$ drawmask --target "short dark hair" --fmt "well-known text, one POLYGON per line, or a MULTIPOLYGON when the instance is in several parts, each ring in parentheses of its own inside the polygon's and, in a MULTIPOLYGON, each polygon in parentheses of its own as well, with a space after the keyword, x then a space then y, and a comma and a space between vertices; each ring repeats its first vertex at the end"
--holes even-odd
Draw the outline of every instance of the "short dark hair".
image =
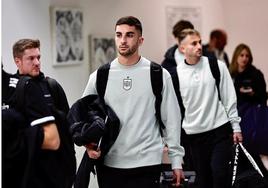
POLYGON ((178 40, 180 44, 183 40, 184 39, 189 35, 195 35, 200 36, 200 33, 198 31, 194 29, 190 29, 188 28, 189 29, 185 29, 181 31, 178 37, 178 40))
POLYGON ((218 39, 224 36, 226 36, 226 34, 223 30, 219 29, 214 29, 216 30, 212 30, 210 34, 210 39, 214 38, 218 39))
POLYGON ((13 46, 13 56, 14 58, 18 57, 16 58, 20 58, 22 57, 25 50, 28 49, 36 48, 40 49, 40 42, 37 38, 36 40, 34 39, 20 39, 20 40, 16 42, 13 46))
POLYGON ((132 16, 125 16, 127 17, 123 17, 119 19, 116 23, 116 26, 125 24, 130 26, 134 26, 139 32, 140 30, 141 36, 142 34, 142 25, 141 23, 136 17, 132 16))
POLYGON ((190 28, 188 29, 194 29, 194 28, 193 24, 189 21, 185 20, 181 20, 177 22, 173 27, 173 29, 172 33, 176 39, 177 38, 178 38, 179 35, 182 30, 190 28))

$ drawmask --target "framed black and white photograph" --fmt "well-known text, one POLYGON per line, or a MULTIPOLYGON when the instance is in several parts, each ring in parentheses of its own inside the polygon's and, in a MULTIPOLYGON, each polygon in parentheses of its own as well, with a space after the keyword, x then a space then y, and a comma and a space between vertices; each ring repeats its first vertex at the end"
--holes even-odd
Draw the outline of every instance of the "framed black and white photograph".
POLYGON ((59 66, 64 65, 71 65, 78 64, 82 63, 84 59, 83 30, 83 14, 81 10, 76 8, 56 7, 52 7, 51 10, 52 39, 53 59, 53 65, 59 66))
POLYGON ((89 43, 90 47, 89 47, 91 59, 90 57, 90 72, 94 72, 99 67, 104 64, 110 62, 116 58, 116 50, 114 36, 110 35, 111 36, 95 35, 90 35, 89 38, 89 43))
POLYGON ((202 22, 202 12, 201 7, 189 7, 171 6, 167 6, 166 9, 166 13, 167 33, 167 46, 171 46, 175 44, 176 42, 172 34, 172 30, 174 25, 180 20, 187 20, 191 22, 197 30, 201 32, 202 22))

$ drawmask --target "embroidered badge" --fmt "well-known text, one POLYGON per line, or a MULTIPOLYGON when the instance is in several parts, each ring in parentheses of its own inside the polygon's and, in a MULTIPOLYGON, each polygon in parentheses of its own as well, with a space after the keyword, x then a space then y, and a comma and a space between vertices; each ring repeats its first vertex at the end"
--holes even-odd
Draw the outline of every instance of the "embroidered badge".
POLYGON ((126 90, 130 90, 132 86, 132 78, 131 80, 128 76, 127 78, 123 79, 123 89, 126 90))

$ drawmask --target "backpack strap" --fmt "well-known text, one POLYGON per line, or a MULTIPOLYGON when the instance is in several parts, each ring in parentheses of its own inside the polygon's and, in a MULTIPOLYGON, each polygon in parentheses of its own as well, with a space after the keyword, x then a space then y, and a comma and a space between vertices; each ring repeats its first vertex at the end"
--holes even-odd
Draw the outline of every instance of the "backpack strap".
POLYGON ((162 121, 161 116, 161 106, 162 98, 163 80, 163 73, 162 66, 156 63, 152 62, 151 62, 150 66, 150 70, 151 84, 153 92, 156 98, 155 103, 156 119, 158 120, 160 127, 160 131, 162 137, 163 135, 163 131, 161 130, 165 129, 165 127, 162 121))
POLYGON ((59 93, 56 80, 47 76, 46 79, 48 83, 49 92, 51 93, 52 98, 55 105, 56 106, 58 106, 59 102, 59 95, 60 97, 59 93))
POLYGON ((183 104, 183 101, 181 95, 180 88, 179 79, 176 68, 175 66, 173 70, 171 71, 173 72, 172 76, 173 74, 172 78, 173 86, 176 94, 180 109, 181 115, 181 121, 182 123, 185 113, 185 108, 183 104))
MULTIPOLYGON (((181 116, 182 122, 185 115, 185 107, 184 107, 180 91, 180 87, 178 74, 176 68, 176 66, 173 70, 169 70, 173 72, 172 77, 173 84, 180 108, 181 112, 181 116)), ((220 77, 220 72, 217 60, 216 58, 208 58, 209 60, 209 64, 211 72, 214 78, 216 83, 216 87, 218 92, 219 101, 221 101, 220 90, 219 91, 220 77)))
POLYGON ((67 98, 65 93, 62 87, 55 79, 48 77, 46 77, 46 80, 48 85, 49 93, 51 94, 54 106, 57 109, 62 111, 67 114, 69 110, 69 106, 67 98))
POLYGON ((100 98, 104 100, 104 97, 107 84, 109 73, 110 67, 110 63, 107 63, 98 68, 97 73, 96 83, 96 87, 98 94, 100 97, 100 98))
POLYGON ((46 79, 48 83, 50 88, 52 89, 56 89, 57 88, 57 84, 56 80, 47 76, 46 79))
POLYGON ((217 60, 216 58, 208 58, 211 71, 212 74, 215 80, 216 84, 216 89, 217 87, 219 101, 221 101, 220 91, 219 87, 220 81, 220 72, 217 60))
MULTIPOLYGON (((151 62, 150 69, 151 83, 153 92, 156 98, 155 105, 156 117, 159 122, 160 126, 160 132, 162 136, 163 134, 162 129, 166 128, 165 127, 163 123, 161 118, 161 114, 160 110, 162 99, 162 90, 163 86, 162 73, 162 69, 161 65, 157 64, 158 63, 151 62)), ((102 65, 97 71, 96 88, 100 98, 104 99, 105 92, 107 84, 109 73, 110 67, 110 63, 105 63, 107 64, 102 65)))
MULTIPOLYGON (((25 91, 24 91, 26 83, 32 78, 29 76, 21 76, 17 84, 16 89, 16 98, 17 106, 20 110, 23 107, 24 103, 25 91)), ((46 79, 48 82, 49 88, 52 96, 55 103, 56 104, 58 104, 58 98, 55 96, 58 96, 57 82, 53 79, 49 77, 46 77, 46 79)))
POLYGON ((31 78, 30 76, 20 76, 18 83, 17 83, 15 92, 16 98, 16 105, 18 109, 22 109, 24 105, 25 91, 25 86, 27 83, 31 78))

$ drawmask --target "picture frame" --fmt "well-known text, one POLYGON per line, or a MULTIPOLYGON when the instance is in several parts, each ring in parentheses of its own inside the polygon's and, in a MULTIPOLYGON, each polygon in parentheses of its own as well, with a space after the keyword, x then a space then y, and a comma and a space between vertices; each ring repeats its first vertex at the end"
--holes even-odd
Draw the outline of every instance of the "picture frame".
POLYGON ((89 63, 90 73, 94 72, 97 69, 102 65, 109 62, 113 61, 116 57, 117 55, 114 37, 113 35, 101 35, 91 34, 93 35, 89 35, 89 46, 90 61, 89 63))
POLYGON ((174 25, 180 20, 187 20, 191 22, 194 26, 196 30, 198 30, 201 34, 202 24, 202 11, 201 7, 191 6, 187 7, 181 6, 167 6, 165 12, 166 12, 166 16, 167 36, 167 46, 173 46, 176 42, 172 34, 172 30, 174 25))
POLYGON ((79 64, 84 61, 84 56, 83 33, 83 14, 82 10, 78 8, 62 7, 51 7, 50 13, 51 15, 51 22, 52 44, 52 48, 53 66, 62 66, 79 64))

